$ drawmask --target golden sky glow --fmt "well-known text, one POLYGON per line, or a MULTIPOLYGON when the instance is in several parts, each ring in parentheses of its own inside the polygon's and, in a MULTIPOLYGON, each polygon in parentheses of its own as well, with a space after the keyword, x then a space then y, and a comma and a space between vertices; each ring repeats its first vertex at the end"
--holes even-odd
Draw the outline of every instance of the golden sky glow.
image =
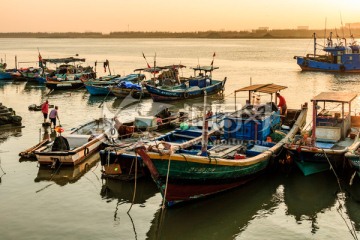
POLYGON ((235 31, 255 29, 259 27, 268 27, 272 29, 294 29, 298 26, 307 26, 311 29, 323 29, 325 25, 325 19, 327 19, 327 28, 329 29, 341 26, 341 14, 343 23, 360 22, 360 0, 246 0, 183 0, 179 1, 167 0, 61 0, 1 0, 1 17, 2 21, 0 32, 63 32, 72 31, 76 32, 93 31, 107 33, 113 31, 170 31, 174 32, 220 30, 231 30, 235 31))

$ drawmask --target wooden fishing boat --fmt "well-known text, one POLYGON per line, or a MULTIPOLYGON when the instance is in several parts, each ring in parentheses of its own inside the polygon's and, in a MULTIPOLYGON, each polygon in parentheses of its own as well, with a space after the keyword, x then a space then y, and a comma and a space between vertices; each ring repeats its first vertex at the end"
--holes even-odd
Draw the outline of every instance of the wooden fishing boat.
MULTIPOLYGON (((111 75, 103 77, 96 79, 92 79, 85 81, 84 82, 86 88, 91 95, 114 95, 111 89, 118 85, 121 82, 125 82, 138 83, 142 81, 145 77, 145 75, 143 74, 129 74, 127 75, 122 77, 119 75, 111 75)), ((115 88, 114 91, 116 92, 115 88)))
MULTIPOLYGON (((120 124, 117 124, 118 131, 120 140, 115 143, 110 144, 108 147, 100 151, 101 163, 103 167, 103 177, 114 177, 124 179, 130 179, 134 177, 135 171, 131 166, 135 158, 135 152, 133 151, 125 153, 126 150, 133 147, 140 138, 144 141, 149 140, 161 141, 164 139, 168 139, 173 134, 169 133, 164 135, 163 132, 172 130, 177 127, 188 118, 187 114, 182 112, 176 113, 166 114, 166 109, 153 117, 138 117, 133 121, 120 124)), ((144 168, 139 165, 139 173, 138 177, 145 175, 144 168)), ((185 135, 184 131, 174 130, 177 132, 179 131, 185 135)), ((189 138, 185 139, 189 141, 189 138)))
POLYGON ((299 135, 292 139, 291 143, 287 143, 285 147, 288 151, 288 158, 294 160, 296 164, 302 171, 305 176, 311 174, 328 170, 342 168, 344 165, 344 156, 347 151, 354 148, 353 144, 356 144, 355 137, 358 133, 360 125, 360 116, 355 116, 351 110, 351 102, 357 97, 357 93, 345 92, 322 92, 311 100, 313 102, 312 125, 311 133, 305 130, 302 135, 299 135), (348 105, 348 109, 345 111, 345 105, 348 105), (342 108, 335 108, 340 105, 342 108), (319 103, 323 103, 322 107, 319 103), (317 110, 322 108, 322 111, 317 110))
POLYGON ((293 56, 297 61, 297 63, 303 71, 316 71, 331 72, 354 73, 360 73, 360 57, 359 59, 360 46, 356 42, 353 37, 351 37, 352 41, 348 44, 345 38, 337 39, 337 43, 333 43, 332 36, 332 32, 330 35, 325 46, 321 49, 326 53, 324 54, 318 54, 317 44, 316 39, 316 35, 314 32, 314 50, 312 54, 308 54, 305 56, 293 56))
POLYGON ((165 85, 164 84, 159 86, 158 87, 156 83, 148 82, 145 85, 147 90, 151 96, 154 101, 172 101, 203 97, 205 91, 207 95, 215 94, 221 92, 223 92, 225 88, 226 78, 222 81, 212 79, 212 72, 219 67, 207 66, 199 66, 193 68, 196 77, 190 78, 186 81, 184 81, 180 84, 171 86, 165 85), (208 72, 210 74, 207 76, 208 72), (202 73, 205 72, 205 75, 202 73))
MULTIPOLYGON (((181 202, 200 198, 214 194, 237 187, 255 178, 266 170, 275 156, 279 154, 284 145, 304 126, 307 112, 307 103, 299 109, 289 110, 289 113, 283 120, 289 130, 277 134, 274 130, 280 129, 280 116, 279 111, 272 101, 267 103, 258 105, 248 104, 224 119, 224 141, 208 149, 207 144, 207 132, 203 130, 202 139, 202 147, 200 151, 193 151, 189 153, 184 153, 179 150, 187 149, 188 143, 180 144, 158 144, 153 146, 146 144, 136 148, 136 152, 141 156, 142 160, 148 168, 153 179, 162 193, 164 199, 168 206, 181 202), (249 135, 242 136, 239 132, 246 133, 250 131, 249 135), (264 133, 270 130, 269 135, 264 133), (250 130, 254 127, 254 131, 250 130)), ((271 84, 259 84, 240 89, 234 92, 249 91, 249 96, 254 93, 267 93, 271 95, 287 87, 271 84)), ((206 120, 203 129, 207 129, 206 120)))
POLYGON ((35 155, 39 163, 55 166, 56 164, 73 165, 77 165, 89 156, 97 151, 105 140, 109 138, 117 138, 117 133, 114 124, 114 120, 104 118, 100 118, 89 122, 74 129, 70 134, 56 137, 54 141, 43 147, 42 147, 35 151, 35 155))
POLYGON ((50 74, 46 76, 46 81, 45 83, 46 87, 52 90, 73 89, 77 89, 84 86, 82 79, 89 79, 96 78, 96 73, 91 66, 85 67, 80 66, 82 65, 75 65, 75 63, 80 62, 85 62, 85 59, 79 58, 74 58, 69 58, 47 59, 43 59, 43 64, 50 63, 56 64, 63 63, 55 71, 50 74), (73 63, 74 65, 68 64, 73 63))

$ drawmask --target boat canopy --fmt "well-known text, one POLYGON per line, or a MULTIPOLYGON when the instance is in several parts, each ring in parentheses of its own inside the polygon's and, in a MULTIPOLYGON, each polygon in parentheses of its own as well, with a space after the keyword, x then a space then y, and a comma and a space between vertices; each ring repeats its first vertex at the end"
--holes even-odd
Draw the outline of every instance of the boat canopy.
POLYGON ((256 85, 252 85, 236 90, 235 89, 235 93, 243 91, 249 91, 265 93, 271 94, 287 88, 288 87, 274 84, 254 84, 256 85))
POLYGON ((209 66, 196 66, 198 67, 193 67, 191 68, 195 71, 201 71, 210 72, 216 69, 219 69, 219 67, 209 66))
POLYGON ((57 58, 47 59, 43 59, 41 60, 45 63, 51 63, 55 64, 62 63, 79 62, 85 62, 85 58, 78 58, 70 57, 68 58, 57 58))
POLYGON ((167 69, 164 67, 160 67, 156 66, 158 67, 153 68, 155 67, 147 68, 143 68, 135 69, 134 72, 140 71, 141 73, 141 71, 153 73, 157 73, 163 70, 163 69, 167 69))
POLYGON ((314 97, 311 101, 315 101, 332 102, 349 103, 354 100, 357 96, 357 94, 356 93, 348 92, 323 92, 318 95, 314 97))

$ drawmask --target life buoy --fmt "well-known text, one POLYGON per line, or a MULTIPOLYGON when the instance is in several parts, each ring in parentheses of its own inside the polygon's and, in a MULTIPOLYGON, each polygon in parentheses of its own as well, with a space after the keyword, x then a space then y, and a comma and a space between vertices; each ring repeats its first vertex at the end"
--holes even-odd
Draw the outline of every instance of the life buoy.
POLYGON ((340 65, 339 69, 341 70, 339 71, 343 71, 342 72, 346 70, 345 66, 344 65, 340 65))
POLYGON ((183 96, 185 99, 189 97, 189 94, 186 90, 183 95, 183 96))
POLYGON ((116 131, 115 128, 111 128, 110 133, 112 134, 110 135, 115 135, 116 131))
POLYGON ((87 156, 89 154, 89 150, 86 146, 86 148, 84 148, 84 156, 87 156))

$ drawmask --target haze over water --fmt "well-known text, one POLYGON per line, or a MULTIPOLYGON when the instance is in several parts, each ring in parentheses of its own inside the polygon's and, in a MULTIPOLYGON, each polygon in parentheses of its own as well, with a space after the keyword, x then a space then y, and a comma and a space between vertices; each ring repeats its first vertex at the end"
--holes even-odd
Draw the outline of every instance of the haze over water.
MULTIPOLYGON (((41 112, 28 112, 28 106, 49 99, 50 104, 58 104, 61 123, 66 131, 101 115, 99 106, 104 97, 92 97, 83 89, 72 91, 54 92, 47 96, 49 90, 42 86, 22 82, 0 84, 0 100, 5 106, 12 107, 23 119, 24 128, 19 131, 8 131, 0 134, 0 150, 1 168, 7 173, 0 178, 0 225, 1 239, 290 239, 353 239, 349 232, 350 221, 354 222, 358 235, 360 230, 360 207, 356 201, 360 199, 359 178, 355 177, 354 185, 350 187, 347 182, 342 181, 342 187, 352 194, 339 201, 336 197, 338 186, 335 177, 331 172, 305 177, 295 168, 290 174, 270 173, 236 190, 167 210, 161 215, 161 195, 151 180, 138 182, 135 204, 127 216, 133 194, 134 183, 108 181, 105 189, 96 155, 89 161, 85 172, 85 164, 73 170, 65 169, 52 177, 50 170, 39 169, 36 162, 20 162, 17 154, 39 142, 39 131, 42 121, 41 112), (340 203, 344 207, 338 211, 340 203)), ((312 40, 225 40, 173 39, 0 39, 0 57, 7 60, 9 67, 14 67, 14 56, 17 55, 19 62, 37 61, 38 47, 43 58, 68 57, 77 55, 86 59, 89 65, 94 66, 94 62, 108 59, 113 73, 128 74, 137 68, 147 67, 142 51, 152 67, 156 52, 156 65, 184 64, 188 67, 180 73, 184 76, 194 75, 190 67, 198 65, 210 65, 215 51, 214 65, 220 68, 212 74, 214 79, 227 79, 224 101, 213 96, 208 98, 214 109, 218 107, 225 111, 234 110, 233 91, 250 84, 273 83, 288 86, 282 93, 285 97, 289 108, 298 108, 321 91, 349 91, 360 92, 360 75, 310 72, 301 72, 292 56, 312 53, 312 40)), ((158 105, 153 105, 152 100, 148 99, 138 104, 134 103, 120 111, 120 120, 131 120, 135 115, 156 111, 158 105)), ((124 105, 120 99, 109 97, 104 101, 109 112, 118 112, 124 105)), ((191 104, 201 105, 201 100, 171 103, 177 109, 188 109, 191 104)), ((247 94, 239 94, 238 103, 244 103, 247 94)), ((353 110, 360 111, 359 97, 354 103, 353 110)), ((107 75, 99 63, 97 69, 100 75, 107 75)), ((269 101, 264 94, 262 101, 269 101)), ((29 66, 20 62, 20 67, 29 66)))

